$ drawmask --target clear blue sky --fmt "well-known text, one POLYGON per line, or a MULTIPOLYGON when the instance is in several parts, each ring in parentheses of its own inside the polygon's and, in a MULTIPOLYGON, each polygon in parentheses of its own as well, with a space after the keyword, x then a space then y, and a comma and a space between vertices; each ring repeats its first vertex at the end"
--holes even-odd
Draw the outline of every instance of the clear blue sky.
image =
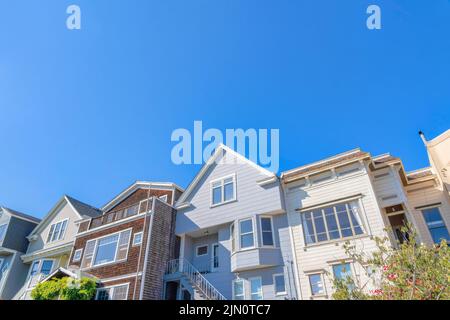
POLYGON ((446 0, 352 0, 94 0, 64 0, 14 1, 0 0, 0 204, 42 217, 64 193, 96 206, 101 206, 135 180, 174 181, 185 188, 200 166, 174 166, 170 159, 172 131, 177 128, 192 129, 194 120, 202 120, 205 128, 280 128, 281 171, 360 146, 374 155, 389 152, 402 158, 408 171, 428 165, 426 153, 417 133, 420 128, 431 138, 450 128, 450 2, 446 0), (82 11, 82 31, 70 31, 65 27, 66 9, 69 4, 78 4, 82 11), (366 9, 369 4, 378 4, 382 10, 382 31, 369 31, 366 27, 366 9))

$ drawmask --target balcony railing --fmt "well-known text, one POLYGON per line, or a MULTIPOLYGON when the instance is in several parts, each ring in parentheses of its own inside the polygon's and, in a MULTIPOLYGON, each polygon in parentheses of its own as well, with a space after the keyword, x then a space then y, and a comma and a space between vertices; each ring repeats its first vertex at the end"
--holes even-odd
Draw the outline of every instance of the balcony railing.
POLYGON ((152 199, 147 199, 149 200, 144 200, 134 205, 118 210, 106 213, 101 216, 92 219, 89 229, 91 229, 106 225, 114 222, 143 213, 147 212, 152 206, 152 199))

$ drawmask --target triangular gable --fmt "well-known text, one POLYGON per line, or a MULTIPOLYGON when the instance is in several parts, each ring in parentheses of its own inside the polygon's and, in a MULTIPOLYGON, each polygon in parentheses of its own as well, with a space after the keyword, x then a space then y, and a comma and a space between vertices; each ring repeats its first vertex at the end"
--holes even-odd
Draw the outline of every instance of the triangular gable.
POLYGON ((234 155, 238 160, 244 163, 248 164, 262 173, 268 177, 269 181, 278 177, 273 173, 266 169, 251 161, 244 156, 240 154, 232 149, 221 143, 218 146, 215 151, 211 156, 205 163, 195 177, 191 182, 185 191, 178 200, 175 207, 181 207, 186 205, 186 201, 192 192, 201 180, 211 166, 215 163, 219 156, 223 156, 227 153, 234 155))

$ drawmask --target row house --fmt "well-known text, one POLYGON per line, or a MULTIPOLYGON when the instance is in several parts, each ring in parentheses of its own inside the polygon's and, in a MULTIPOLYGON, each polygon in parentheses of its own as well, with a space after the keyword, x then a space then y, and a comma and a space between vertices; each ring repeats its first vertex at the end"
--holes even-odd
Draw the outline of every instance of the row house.
POLYGON ((83 274, 95 278, 98 284, 96 300, 153 300, 162 299, 164 270, 169 260, 174 259, 176 255, 175 220, 175 210, 173 206, 183 190, 179 187, 172 183, 136 182, 116 197, 102 208, 103 215, 78 221, 78 231, 76 235, 69 264, 69 270, 78 274, 83 274))
POLYGON ((4 207, 0 207, 0 300, 9 300, 13 298, 16 293, 21 287, 25 280, 28 269, 28 265, 24 264, 20 257, 27 251, 28 241, 26 238, 35 227, 39 224, 40 220, 29 215, 4 207))
POLYGON ((100 210, 66 195, 64 195, 33 230, 29 234, 27 238, 29 242, 26 252, 21 257, 23 263, 27 265, 28 272, 26 276, 26 280, 22 287, 16 294, 14 299, 22 299, 26 300, 31 299, 31 291, 38 283, 60 268, 67 270, 70 256, 78 229, 77 222, 81 220, 96 217, 102 215, 100 210))

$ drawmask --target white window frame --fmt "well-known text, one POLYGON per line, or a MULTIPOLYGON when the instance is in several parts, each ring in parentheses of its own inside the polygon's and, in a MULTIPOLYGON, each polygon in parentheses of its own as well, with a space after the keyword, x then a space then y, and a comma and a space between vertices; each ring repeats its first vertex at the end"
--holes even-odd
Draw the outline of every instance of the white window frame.
POLYGON ((42 265, 44 261, 52 261, 52 266, 49 273, 50 275, 55 269, 55 263, 56 259, 48 258, 41 258, 43 259, 39 259, 33 260, 30 266, 28 273, 28 278, 30 278, 32 270, 32 267, 35 262, 38 262, 38 265, 36 275, 38 275, 42 274, 42 265))
POLYGON ((331 272, 333 280, 336 280, 336 277, 334 271, 334 266, 342 265, 347 264, 349 265, 350 275, 352 278, 356 286, 357 284, 356 282, 357 280, 353 262, 350 260, 340 260, 342 261, 337 261, 330 263, 331 272))
MULTIPOLYGON (((84 267, 87 269, 91 268, 95 268, 106 265, 111 264, 122 262, 127 260, 130 248, 130 242, 132 238, 131 236, 132 232, 132 228, 130 228, 119 231, 106 235, 93 239, 88 240, 91 241, 95 241, 95 244, 90 266, 84 267), (117 242, 114 259, 115 260, 99 264, 95 264, 95 259, 97 255, 98 246, 99 240, 103 239, 104 238, 112 236, 118 234, 119 234, 119 238, 117 242), (123 259, 117 260, 117 255, 119 246, 120 238, 120 234, 126 232, 130 230, 130 238, 128 242, 127 251, 126 257, 123 259)), ((84 257, 83 255, 83 259, 84 261, 84 257)), ((83 266, 83 261, 82 264, 83 266)))
MULTIPOLYGON (((310 294, 311 297, 322 297, 327 295, 326 290, 326 288, 324 278, 324 272, 322 271, 311 271, 313 272, 306 273, 306 275, 308 278, 308 279, 310 294), (315 275, 319 275, 320 276, 320 280, 323 288, 323 292, 318 294, 314 294, 312 288, 311 278, 310 277, 315 275)), ((335 265, 342 264, 340 263, 336 263, 335 265)), ((331 267, 333 272, 333 264, 331 267)), ((333 274, 333 279, 334 277, 334 272, 333 274)))
POLYGON ((1 223, 0 228, 4 226, 5 226, 5 230, 3 235, 0 235, 0 241, 3 241, 5 239, 8 228, 8 223, 3 223, 5 224, 2 224, 1 223))
POLYGON ((168 201, 168 195, 167 194, 162 196, 161 196, 158 198, 162 201, 167 203, 168 201))
POLYGON ((235 293, 235 283, 237 282, 241 282, 242 284, 243 291, 242 295, 243 299, 241 300, 246 300, 246 288, 245 281, 246 280, 238 278, 240 279, 234 279, 232 282, 232 299, 234 300, 238 300, 234 298, 236 297, 235 293))
POLYGON ((82 257, 83 249, 83 248, 79 249, 78 249, 74 251, 74 253, 72 261, 75 262, 80 262, 82 257), (77 259, 77 254, 79 254, 79 256, 77 259))
POLYGON ((237 188, 236 177, 236 173, 235 173, 210 181, 210 207, 214 207, 222 205, 233 202, 237 200, 237 188), (225 201, 224 180, 231 178, 232 178, 233 190, 233 198, 229 200, 225 201), (213 198, 213 184, 218 183, 216 182, 220 182, 221 194, 221 201, 215 204, 214 205, 213 198))
POLYGON ((133 246, 140 246, 142 244, 143 240, 143 232, 141 231, 142 232, 138 232, 133 235, 132 247, 133 246), (136 243, 136 237, 140 235, 141 237, 140 242, 136 243))
POLYGON ((69 218, 67 218, 51 224, 46 238, 46 243, 50 243, 59 241, 64 240, 65 235, 67 231, 69 224, 69 218), (49 240, 49 236, 52 229, 52 226, 55 226, 55 230, 57 225, 61 223, 61 228, 62 228, 64 221, 66 221, 66 226, 63 234, 61 234, 61 229, 59 231, 58 238, 54 240, 52 240, 55 231, 54 230, 52 235, 52 236, 49 240))
MULTIPOLYGON (((251 218, 245 218, 238 221, 238 238, 239 250, 242 251, 249 250, 253 249, 257 247, 257 241, 256 234, 255 221, 254 217, 249 217, 251 218), (241 222, 246 221, 248 220, 251 220, 252 224, 253 242, 253 246, 251 247, 242 248, 241 239, 242 234, 241 231, 241 222)), ((246 233, 243 235, 248 234, 250 233, 246 233)))
POLYGON ((249 286, 249 296, 250 300, 253 300, 252 297, 253 294, 257 294, 260 293, 261 297, 260 301, 261 300, 264 300, 263 288, 262 277, 260 276, 256 276, 258 277, 254 277, 248 278, 249 286), (260 292, 254 293, 252 291, 252 280, 259 280, 261 285, 260 288, 260 292))
MULTIPOLYGON (((422 218, 426 227, 432 243, 434 243, 433 235, 432 234, 430 230, 430 228, 425 218, 425 214, 424 211, 436 208, 438 211, 441 217, 442 222, 445 227, 446 228, 448 233, 450 234, 450 230, 446 223, 446 222, 443 217, 442 212, 440 209, 441 205, 439 203, 438 205, 434 205, 423 207, 420 208, 420 213, 421 211, 422 218)), ((0 240, 1 242, 1 238, 0 240)))
POLYGON ((276 273, 278 274, 273 274, 273 286, 275 295, 278 296, 286 295, 287 294, 286 283, 286 278, 284 273, 276 273), (278 277, 283 277, 284 283, 284 291, 280 292, 277 292, 276 284, 276 280, 274 280, 278 277))
POLYGON ((205 256, 209 254, 209 245, 207 244, 203 244, 201 245, 197 245, 195 248, 196 257, 201 257, 205 256), (206 247, 207 249, 205 254, 200 254, 199 256, 198 252, 198 248, 202 248, 200 247, 206 247))
MULTIPOLYGON (((112 289, 112 294, 110 295, 111 297, 114 295, 114 291, 116 287, 120 287, 125 286, 127 287, 126 295, 126 299, 124 299, 121 301, 128 300, 129 288, 129 284, 131 283, 122 283, 124 284, 120 284, 109 286, 98 288, 96 291, 95 300, 99 299, 98 298, 98 295, 100 291, 104 291, 108 289, 112 289)), ((109 299, 107 300, 111 300, 113 299, 109 299)), ((116 300, 119 301, 121 300, 116 300)))
POLYGON ((259 217, 260 231, 261 247, 275 247, 275 235, 274 231, 273 218, 272 216, 267 216, 263 215, 259 217), (271 227, 272 245, 265 245, 264 242, 262 224, 262 219, 270 219, 271 227))
POLYGON ((233 253, 237 251, 237 247, 236 232, 236 224, 234 221, 230 226, 230 238, 231 242, 230 244, 231 248, 231 252, 233 253))

